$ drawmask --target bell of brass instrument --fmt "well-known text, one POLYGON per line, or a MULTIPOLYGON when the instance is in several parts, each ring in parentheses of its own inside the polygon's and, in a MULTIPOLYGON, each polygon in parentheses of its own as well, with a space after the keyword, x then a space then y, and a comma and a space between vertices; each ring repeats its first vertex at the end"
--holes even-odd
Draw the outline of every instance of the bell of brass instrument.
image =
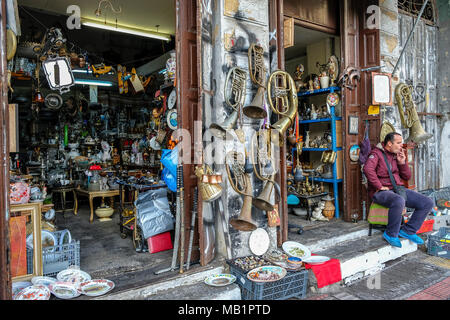
POLYGON ((432 134, 427 133, 423 128, 420 122, 415 105, 414 104, 412 96, 412 87, 404 83, 401 83, 396 86, 395 90, 395 94, 397 105, 399 112, 401 120, 403 126, 409 129, 409 135, 405 142, 414 142, 419 144, 431 138, 432 134))
POLYGON ((258 90, 251 103, 247 106, 243 108, 243 112, 247 117, 255 119, 263 119, 267 117, 267 112, 264 107, 265 85, 265 79, 266 69, 264 63, 264 48, 254 43, 250 45, 248 52, 248 60, 250 75, 252 82, 258 86, 258 90))
POLYGON ((252 187, 250 178, 250 174, 246 173, 244 168, 245 162, 244 158, 239 161, 239 156, 243 156, 242 154, 232 151, 227 155, 228 157, 232 156, 232 170, 230 170, 229 164, 226 164, 226 168, 230 184, 235 192, 244 196, 242 208, 238 218, 232 219, 230 220, 230 224, 236 229, 242 231, 254 231, 257 227, 257 223, 251 218, 252 200, 253 199, 252 192, 252 187))
POLYGON ((241 109, 244 102, 246 89, 246 82, 247 72, 239 67, 234 67, 229 70, 225 83, 224 94, 227 105, 231 107, 234 110, 227 118, 222 124, 218 124, 214 123, 210 125, 210 129, 212 134, 216 137, 221 139, 225 139, 227 130, 231 130, 234 126, 239 116, 240 109, 241 109))
POLYGON ((222 192, 222 187, 218 184, 209 183, 209 180, 208 175, 212 173, 212 171, 207 165, 205 170, 202 166, 197 166, 195 170, 195 174, 198 178, 198 189, 201 194, 202 200, 206 202, 210 202, 215 200, 221 196, 222 192), (208 182, 203 182, 207 180, 208 182))
POLYGON ((271 125, 272 129, 278 130, 281 138, 287 130, 293 123, 298 107, 298 99, 294 81, 290 75, 285 71, 277 70, 271 74, 268 81, 267 90, 269 104, 274 112, 282 116, 276 123, 271 125))

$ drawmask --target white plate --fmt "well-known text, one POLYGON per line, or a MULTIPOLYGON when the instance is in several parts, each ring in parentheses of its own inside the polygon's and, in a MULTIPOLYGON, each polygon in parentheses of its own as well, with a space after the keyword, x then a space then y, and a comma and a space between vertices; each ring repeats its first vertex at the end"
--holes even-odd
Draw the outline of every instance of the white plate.
POLYGON ((61 232, 59 241, 59 245, 68 244, 72 242, 71 234, 69 230, 67 229, 66 229, 61 232))
POLYGON ((176 130, 177 128, 177 110, 175 109, 171 109, 173 110, 169 110, 167 114, 167 123, 170 129, 172 130, 176 130))
POLYGON ((33 283, 29 281, 21 281, 17 282, 13 282, 12 287, 12 295, 14 300, 15 295, 17 295, 21 290, 25 288, 33 285, 33 283))
POLYGON ((205 284, 212 286, 220 287, 221 286, 225 286, 234 282, 235 282, 236 278, 234 275, 230 274, 219 274, 215 275, 212 275, 208 277, 204 280, 205 284))
POLYGON ((91 276, 85 272, 81 270, 72 268, 68 268, 68 269, 63 270, 57 274, 57 280, 61 282, 66 282, 75 284, 76 283, 78 284, 91 280, 91 276))
POLYGON ((77 289, 75 285, 71 283, 57 281, 57 282, 53 283, 49 285, 49 289, 52 294, 61 299, 71 299, 80 296, 81 294, 77 289))
MULTIPOLYGON (((55 246, 59 243, 58 242, 55 235, 51 232, 47 230, 41 230, 41 232, 42 249, 46 248, 47 247, 43 245, 46 243, 54 243, 50 246, 55 246)), ((26 242, 26 246, 31 249, 33 248, 33 234, 31 234, 27 237, 26 242)), ((48 250, 48 252, 54 252, 55 248, 53 248, 48 250)))
POLYGON ((265 254, 269 248, 270 243, 270 239, 268 234, 266 230, 262 228, 257 228, 257 229, 253 231, 250 235, 249 242, 249 247, 252 253, 259 256, 265 254))
POLYGON ((94 279, 96 280, 91 280, 84 282, 80 284, 80 289, 79 289, 82 294, 89 296, 99 296, 105 294, 113 289, 115 286, 114 282, 104 279, 94 279))
POLYGON ((322 264, 330 260, 330 258, 325 256, 311 256, 303 260, 303 262, 312 265, 317 265, 322 264))
POLYGON ((176 101, 176 89, 173 89, 170 94, 168 98, 168 102, 167 100, 168 105, 168 109, 172 109, 175 105, 176 101))
POLYGON ((264 266, 253 269, 247 273, 247 278, 252 281, 257 282, 272 282, 280 280, 285 276, 287 272, 284 268, 277 266, 264 266), (269 275, 273 273, 279 276, 273 279, 267 278, 264 276, 271 276, 269 275), (258 278, 255 278, 251 276, 256 272, 260 274, 258 278))
POLYGON ((46 286, 42 285, 33 285, 25 288, 20 291, 14 298, 14 300, 49 300, 50 296, 50 291, 46 286))
POLYGON ((33 285, 43 285, 47 287, 51 284, 57 281, 57 279, 52 277, 42 276, 36 276, 32 278, 31 281, 33 285))
POLYGON ((311 251, 305 246, 297 242, 291 241, 287 241, 283 243, 282 247, 283 249, 288 255, 300 258, 303 260, 311 256, 311 251), (302 255, 297 255, 291 251, 294 249, 299 249, 303 251, 305 253, 302 255))

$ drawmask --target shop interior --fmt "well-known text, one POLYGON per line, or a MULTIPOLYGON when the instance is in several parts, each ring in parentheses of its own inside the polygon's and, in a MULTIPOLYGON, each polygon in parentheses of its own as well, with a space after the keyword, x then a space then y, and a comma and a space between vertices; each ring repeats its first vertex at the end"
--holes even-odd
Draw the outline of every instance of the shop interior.
MULTIPOLYGON (((10 153, 12 196, 11 207, 39 202, 41 210, 41 229, 44 276, 54 276, 64 268, 77 264, 94 279, 105 278, 112 280, 123 289, 166 276, 155 272, 171 266, 176 180, 169 161, 177 142, 171 135, 177 126, 176 86, 175 71, 175 8, 173 3, 146 2, 144 9, 141 1, 127 2, 126 6, 119 6, 117 1, 97 2, 78 2, 81 9, 92 8, 90 16, 120 24, 135 19, 127 10, 134 12, 146 9, 146 20, 141 18, 134 21, 135 28, 145 21, 142 27, 169 36, 164 40, 81 25, 81 29, 68 29, 66 10, 70 0, 47 5, 40 1, 18 1, 21 35, 17 40, 16 55, 7 63, 10 74, 9 95, 12 141, 14 146, 10 153), (160 218, 157 226, 149 217, 153 214, 162 212, 169 216, 160 218), (158 238, 156 242, 145 241, 150 231, 158 238), (164 167, 162 158, 166 158, 169 164, 164 167), (57 258, 53 253, 65 252, 57 258), (149 25, 148 21, 155 21, 154 25, 149 25)), ((31 273, 29 260, 33 260, 32 237, 31 245, 27 245, 27 274, 31 273)), ((27 241, 33 230, 27 219, 27 241)), ((192 266, 199 261, 191 261, 192 266)))
POLYGON ((340 37, 335 35, 310 29, 295 24, 294 29, 294 45, 285 48, 285 62, 286 70, 294 79, 299 97, 298 113, 293 126, 287 133, 288 202, 290 235, 301 234, 304 226, 325 223, 339 216, 339 208, 342 208, 342 129, 340 94, 340 88, 337 84, 338 78, 340 55, 340 37))

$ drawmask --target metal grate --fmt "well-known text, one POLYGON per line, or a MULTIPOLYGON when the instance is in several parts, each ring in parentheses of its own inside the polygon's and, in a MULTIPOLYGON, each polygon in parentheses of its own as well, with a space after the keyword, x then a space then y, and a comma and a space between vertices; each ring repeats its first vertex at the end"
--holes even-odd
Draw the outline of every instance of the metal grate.
MULTIPOLYGON (((417 17, 425 1, 423 0, 398 0, 398 9, 403 13, 417 17)), ((435 12, 433 4, 433 0, 429 0, 426 6, 422 15, 422 19, 423 19, 429 24, 435 25, 435 12)))

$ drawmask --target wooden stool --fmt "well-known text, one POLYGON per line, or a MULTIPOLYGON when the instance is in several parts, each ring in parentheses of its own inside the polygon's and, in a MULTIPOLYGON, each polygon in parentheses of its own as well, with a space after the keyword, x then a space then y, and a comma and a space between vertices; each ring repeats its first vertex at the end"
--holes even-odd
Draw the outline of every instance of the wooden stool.
MULTIPOLYGON (((369 213, 367 221, 369 222, 369 234, 367 235, 371 236, 372 234, 372 229, 376 227, 381 227, 381 229, 385 229, 388 223, 388 216, 389 208, 381 205, 374 202, 372 202, 369 209, 369 213)), ((402 215, 402 226, 404 223, 404 216, 406 213, 406 206, 403 210, 402 215)))

